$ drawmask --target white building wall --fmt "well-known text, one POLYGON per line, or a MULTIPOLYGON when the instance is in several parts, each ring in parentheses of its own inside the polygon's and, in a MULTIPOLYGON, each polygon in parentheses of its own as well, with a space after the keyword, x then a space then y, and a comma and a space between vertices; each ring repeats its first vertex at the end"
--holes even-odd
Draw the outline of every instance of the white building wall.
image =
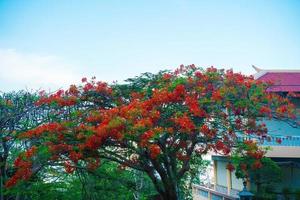
POLYGON ((243 188, 243 181, 242 179, 238 179, 235 175, 235 171, 233 171, 232 173, 231 171, 232 183, 232 189, 238 190, 242 190, 243 188))

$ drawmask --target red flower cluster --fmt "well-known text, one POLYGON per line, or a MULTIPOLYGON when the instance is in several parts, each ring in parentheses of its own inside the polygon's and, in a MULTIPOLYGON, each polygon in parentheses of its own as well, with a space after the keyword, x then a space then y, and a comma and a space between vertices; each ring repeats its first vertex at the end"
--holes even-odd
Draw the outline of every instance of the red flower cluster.
POLYGON ((263 157, 265 153, 265 152, 261 150, 258 150, 254 151, 249 151, 248 150, 247 155, 258 160, 263 158, 263 157))
POLYGON ((260 160, 256 160, 252 165, 252 169, 255 169, 253 170, 258 169, 262 168, 263 165, 262 164, 260 160))
POLYGON ((52 123, 44 124, 40 126, 39 126, 36 128, 23 133, 18 137, 22 138, 28 138, 39 137, 44 133, 60 133, 67 129, 61 124, 56 122, 52 123))
POLYGON ((141 138, 140 143, 141 147, 145 147, 148 143, 149 139, 151 139, 155 134, 153 130, 149 130, 147 131, 141 135, 141 138))
POLYGON ((222 100, 223 98, 221 95, 219 90, 215 90, 217 91, 213 91, 212 96, 212 100, 216 102, 218 102, 222 100))
POLYGON ((160 147, 156 144, 151 144, 149 147, 150 152, 150 156, 152 159, 156 159, 158 155, 159 155, 161 151, 160 147))
POLYGON ((184 154, 181 152, 177 152, 176 157, 181 161, 185 161, 190 159, 190 157, 188 155, 184 154))
POLYGON ((74 172, 76 168, 76 167, 72 165, 69 161, 66 161, 64 165, 65 169, 66 172, 70 174, 74 172))
POLYGON ((75 163, 76 163, 82 158, 82 154, 80 153, 74 152, 76 151, 71 151, 69 156, 71 160, 75 163))
POLYGON ((192 120, 188 116, 186 112, 183 116, 175 118, 175 120, 174 118, 175 124, 179 125, 180 128, 182 132, 190 133, 195 130, 196 127, 192 120))
POLYGON ((97 169, 100 165, 100 159, 99 158, 93 159, 94 158, 89 158, 88 161, 87 169, 91 171, 93 171, 97 169))
POLYGON ((28 149, 25 153, 25 157, 28 159, 32 157, 37 151, 37 147, 36 146, 32 146, 32 147, 28 149))
POLYGON ((90 136, 88 139, 87 139, 85 143, 85 147, 91 149, 91 150, 95 150, 102 144, 103 140, 103 138, 99 136, 95 135, 90 136))
POLYGON ((240 163, 241 170, 242 169, 245 173, 247 170, 247 164, 243 163, 240 163))
POLYGON ((31 157, 35 154, 36 150, 37 150, 35 146, 34 146, 24 153, 26 154, 18 156, 14 163, 14 167, 18 168, 17 169, 16 173, 5 183, 5 187, 9 188, 10 187, 14 186, 19 180, 27 180, 31 177, 32 173, 32 164, 31 157))
POLYGON ((230 152, 231 151, 228 145, 225 145, 222 141, 218 140, 215 145, 215 149, 218 151, 220 151, 224 153, 226 155, 228 155, 230 152))
POLYGON ((230 163, 229 162, 226 166, 226 170, 227 169, 231 172, 235 170, 235 167, 230 163))
POLYGON ((268 114, 269 115, 270 114, 272 110, 268 107, 267 106, 263 106, 261 107, 259 112, 262 114, 268 114))
POLYGON ((207 115, 205 111, 206 110, 201 109, 197 100, 197 98, 188 96, 185 101, 186 101, 186 103, 189 108, 191 113, 192 113, 196 116, 201 117, 206 117, 207 115))
POLYGON ((276 141, 279 145, 280 144, 282 143, 282 139, 281 138, 277 138, 276 141))
MULTIPOLYGON (((225 73, 212 67, 204 71, 199 71, 192 65, 187 67, 182 66, 173 73, 163 74, 154 78, 142 88, 129 91, 122 91, 117 87, 109 87, 105 82, 96 82, 94 77, 90 82, 86 78, 82 78, 82 86, 71 85, 67 91, 59 90, 54 94, 47 96, 43 93, 36 105, 48 104, 51 109, 58 113, 56 119, 68 119, 68 121, 60 121, 47 123, 21 134, 19 138, 40 138, 49 149, 50 154, 49 159, 65 162, 65 168, 68 173, 74 172, 76 163, 85 163, 87 168, 93 170, 99 166, 100 162, 98 152, 99 148, 111 146, 116 149, 116 154, 128 161, 128 155, 136 155, 140 162, 151 159, 160 159, 165 152, 175 151, 176 158, 182 161, 187 161, 191 158, 186 153, 193 143, 197 143, 194 150, 200 154, 213 150, 228 155, 236 138, 236 132, 244 130, 250 135, 265 136, 267 132, 266 125, 256 123, 256 118, 275 113, 283 117, 292 116, 292 106, 285 100, 275 95, 265 94, 261 92, 265 90, 264 84, 256 82, 253 78, 234 73, 230 70, 225 73), (165 145, 166 151, 162 151, 161 144, 165 145), (252 88, 258 88, 257 94, 252 88), (219 126, 224 125, 225 129, 219 126)), ((248 156, 257 161, 254 165, 256 169, 260 167, 259 162, 264 154, 264 152, 257 151, 256 144, 251 141, 245 141, 248 156)), ((8 184, 15 184, 17 180, 27 178, 29 174, 30 162, 17 160, 16 164, 21 169, 23 174, 18 173, 8 184)), ((34 155, 37 149, 33 147, 24 154, 28 161, 34 155)), ((128 162, 136 163, 137 159, 132 159, 128 162)), ((130 166, 124 160, 123 166, 130 166)), ((228 167, 232 171, 232 166, 228 167)))
POLYGON ((72 150, 73 148, 73 146, 71 145, 65 144, 63 143, 55 144, 51 142, 48 142, 47 145, 49 149, 49 152, 53 154, 58 154, 68 152, 72 150))

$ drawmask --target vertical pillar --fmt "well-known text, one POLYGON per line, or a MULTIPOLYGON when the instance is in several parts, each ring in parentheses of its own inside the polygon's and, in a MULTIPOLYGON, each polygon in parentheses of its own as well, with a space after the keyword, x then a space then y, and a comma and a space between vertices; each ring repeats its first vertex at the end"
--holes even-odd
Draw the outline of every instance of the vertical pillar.
POLYGON ((227 176, 226 174, 227 180, 227 194, 230 195, 230 192, 232 188, 232 180, 231 171, 227 169, 226 170, 227 174, 226 172, 227 176))
POLYGON ((246 187, 249 192, 251 188, 251 184, 248 178, 246 182, 246 187))
POLYGON ((218 177, 217 172, 217 166, 218 168, 217 161, 215 160, 213 160, 213 168, 214 172, 213 170, 214 176, 214 190, 216 190, 217 180, 217 175, 218 177))

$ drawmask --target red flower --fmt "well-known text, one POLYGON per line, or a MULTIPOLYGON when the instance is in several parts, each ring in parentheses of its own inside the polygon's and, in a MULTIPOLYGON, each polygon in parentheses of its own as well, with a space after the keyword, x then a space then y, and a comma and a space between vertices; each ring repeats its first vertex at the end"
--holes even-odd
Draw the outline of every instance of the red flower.
POLYGON ((174 91, 174 92, 176 96, 180 96, 185 94, 185 89, 184 85, 180 84, 178 85, 177 85, 174 91))
POLYGON ((277 138, 276 141, 279 145, 280 144, 282 143, 282 139, 281 138, 277 138))
POLYGON ((66 163, 65 161, 64 168, 65 166, 65 171, 68 173, 73 173, 75 169, 75 167, 71 165, 71 163, 67 161, 66 163))
POLYGON ((93 150, 97 149, 102 143, 102 138, 98 136, 94 135, 93 135, 91 136, 87 139, 87 140, 85 144, 86 147, 93 150))
POLYGON ((260 159, 264 156, 264 152, 260 150, 257 151, 252 153, 253 152, 249 152, 249 155, 254 158, 256 159, 260 159))
POLYGON ((170 74, 164 74, 163 76, 163 80, 170 80, 172 77, 172 75, 170 74))
POLYGON ((25 155, 27 159, 32 157, 35 153, 37 151, 37 147, 36 146, 32 146, 29 150, 26 151, 25 155))
POLYGON ((177 158, 182 161, 188 160, 191 158, 189 156, 182 153, 178 152, 176 155, 177 158))
POLYGON ((8 188, 9 188, 17 184, 18 180, 19 179, 15 176, 14 176, 8 180, 5 184, 5 187, 8 188))
POLYGON ((69 93, 72 95, 77 96, 79 94, 78 87, 77 89, 76 85, 71 85, 69 89, 69 93))
POLYGON ((95 170, 99 167, 100 163, 100 159, 98 158, 94 159, 93 161, 93 159, 89 159, 88 161, 88 165, 87 166, 88 170, 94 171, 95 170))
POLYGON ((218 151, 221 151, 226 155, 230 153, 230 148, 222 142, 223 141, 218 140, 215 145, 215 149, 218 151))
POLYGON ((149 148, 150 150, 150 156, 152 159, 156 159, 158 155, 159 155, 161 151, 160 147, 156 144, 152 144, 152 146, 151 144, 149 148))
POLYGON ((230 172, 234 171, 235 167, 230 163, 229 162, 226 166, 226 170, 227 168, 230 172))
POLYGON ((259 112, 262 114, 266 114, 264 113, 268 114, 271 113, 271 109, 270 108, 266 106, 263 106, 261 107, 259 112))
POLYGON ((189 133, 195 129, 195 125, 192 120, 188 117, 186 113, 181 117, 179 117, 175 119, 175 123, 179 125, 180 126, 182 131, 187 132, 189 133))
POLYGON ((206 116, 206 112, 202 109, 200 107, 198 102, 196 98, 191 97, 187 97, 186 100, 185 99, 187 105, 192 113, 196 116, 200 117, 204 117, 206 116))
POLYGON ((284 105, 276 109, 277 112, 282 115, 283 114, 287 112, 287 110, 288 110, 286 105, 284 105))
POLYGON ((200 79, 204 76, 203 75, 200 71, 196 71, 195 74, 196 77, 200 79))
POLYGON ((222 150, 225 146, 225 145, 222 141, 218 140, 215 145, 217 150, 222 150))
POLYGON ((245 163, 241 163, 240 166, 243 171, 246 171, 247 169, 247 165, 245 163))
POLYGON ((201 128, 200 130, 202 134, 203 133, 204 135, 208 135, 210 132, 210 130, 206 124, 204 124, 201 128))
POLYGON ((221 101, 223 97, 221 95, 219 90, 215 91, 212 93, 212 100, 217 101, 215 102, 221 101))
POLYGON ((83 89, 85 91, 83 92, 91 91, 89 90, 93 89, 94 86, 90 83, 86 83, 83 89))
POLYGON ((147 143, 149 139, 153 137, 155 133, 153 132, 155 131, 149 130, 147 131, 143 134, 141 136, 141 142, 146 143, 147 143))
POLYGON ((81 160, 82 154, 80 153, 78 153, 74 151, 73 150, 70 154, 70 159, 75 163, 77 163, 80 158, 81 160))
POLYGON ((262 163, 258 160, 256 160, 252 165, 252 169, 260 169, 262 167, 262 163))
POLYGON ((84 77, 84 79, 83 77, 81 81, 84 82, 82 83, 87 82, 87 78, 84 77))

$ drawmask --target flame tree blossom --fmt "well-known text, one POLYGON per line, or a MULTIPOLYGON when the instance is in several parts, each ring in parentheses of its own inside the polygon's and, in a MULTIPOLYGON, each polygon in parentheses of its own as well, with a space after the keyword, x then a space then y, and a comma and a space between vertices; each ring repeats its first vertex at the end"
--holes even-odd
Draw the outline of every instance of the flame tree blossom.
MULTIPOLYGON (((162 199, 179 199, 179 193, 178 185, 186 172, 190 170, 190 161, 195 156, 201 157, 211 150, 228 156, 236 145, 238 135, 253 135, 257 137, 267 137, 267 130, 264 124, 259 123, 259 119, 276 117, 277 119, 288 120, 294 117, 294 107, 287 99, 271 93, 266 92, 267 84, 255 80, 250 76, 245 76, 230 70, 226 71, 211 67, 205 70, 193 66, 182 66, 173 72, 165 71, 154 74, 147 73, 132 79, 128 79, 127 83, 110 85, 102 82, 97 82, 95 78, 90 81, 83 77, 81 86, 72 85, 67 91, 60 90, 51 95, 42 94, 36 105, 46 105, 53 108, 53 116, 48 122, 19 135, 19 140, 27 140, 34 139, 39 140, 41 146, 46 146, 48 150, 47 158, 38 162, 63 164, 67 173, 72 173, 78 168, 95 169, 101 165, 101 159, 106 159, 120 164, 120 169, 131 168, 145 172, 149 176, 162 199)), ((9 187, 21 180, 29 179, 32 162, 39 159, 39 146, 34 154, 30 153, 30 157, 23 156, 16 164, 17 172, 8 183, 9 187)), ((253 164, 252 168, 261 168, 259 160, 262 155, 258 152, 252 152, 258 161, 253 164)))

